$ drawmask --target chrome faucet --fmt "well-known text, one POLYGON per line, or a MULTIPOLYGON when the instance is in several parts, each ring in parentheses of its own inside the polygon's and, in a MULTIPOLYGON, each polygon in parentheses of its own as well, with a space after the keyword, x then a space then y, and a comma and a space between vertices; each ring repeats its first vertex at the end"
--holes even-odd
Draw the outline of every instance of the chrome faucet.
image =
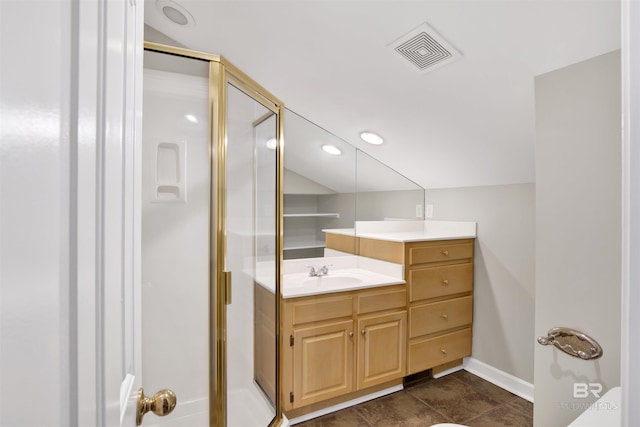
POLYGON ((323 265, 319 270, 317 273, 317 276, 324 276, 328 274, 328 269, 327 265, 323 265))
POLYGON ((310 268, 309 275, 309 277, 316 277, 317 275, 317 273, 314 267, 315 266, 310 266, 308 265, 304 267, 310 268))
POLYGON ((308 266, 305 267, 310 268, 309 275, 311 277, 321 277, 327 275, 329 271, 327 265, 323 265, 322 267, 317 270, 316 270, 314 266, 306 265, 308 266))

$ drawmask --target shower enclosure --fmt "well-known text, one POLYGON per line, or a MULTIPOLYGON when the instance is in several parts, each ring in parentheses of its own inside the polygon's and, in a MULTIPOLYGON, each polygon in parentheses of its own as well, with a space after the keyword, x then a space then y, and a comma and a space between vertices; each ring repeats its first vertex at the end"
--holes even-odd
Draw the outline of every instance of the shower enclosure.
POLYGON ((143 89, 142 212, 141 274, 142 278, 142 375, 148 396, 163 388, 172 389, 177 397, 177 406, 173 412, 162 418, 149 414, 143 418, 144 425, 183 426, 257 426, 278 425, 281 410, 277 401, 277 354, 279 282, 282 247, 282 203, 281 102, 221 57, 145 42, 143 89), (254 293, 259 288, 273 294, 272 316, 255 318, 254 293), (272 342, 260 343, 259 369, 254 368, 254 337, 256 328, 271 331, 272 342), (257 369, 265 376, 256 381, 257 369))

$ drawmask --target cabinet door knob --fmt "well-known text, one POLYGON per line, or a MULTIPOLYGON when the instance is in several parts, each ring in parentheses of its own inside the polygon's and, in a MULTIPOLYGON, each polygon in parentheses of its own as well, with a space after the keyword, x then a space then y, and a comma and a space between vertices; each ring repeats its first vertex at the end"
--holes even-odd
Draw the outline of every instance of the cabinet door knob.
POLYGON ((442 316, 441 316, 444 320, 448 320, 448 315, 446 314, 442 314, 442 316))
POLYGON ((446 286, 449 284, 449 280, 448 279, 444 279, 442 282, 443 285, 446 286))
POLYGON ((366 330, 364 329, 360 331, 362 332, 361 333, 363 336, 366 335, 366 330))
POLYGON ((440 253, 442 253, 442 255, 447 256, 449 255, 449 251, 448 250, 444 250, 440 253))
POLYGON ((442 347, 441 352, 444 356, 445 355, 447 354, 447 350, 443 348, 442 347))
POLYGON ((349 337, 353 337, 354 335, 354 333, 353 332, 349 332, 349 337))

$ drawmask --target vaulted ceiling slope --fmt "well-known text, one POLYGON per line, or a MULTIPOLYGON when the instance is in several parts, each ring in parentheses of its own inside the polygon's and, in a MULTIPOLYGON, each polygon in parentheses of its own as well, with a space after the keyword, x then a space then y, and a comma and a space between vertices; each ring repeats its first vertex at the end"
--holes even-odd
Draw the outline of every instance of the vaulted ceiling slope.
POLYGON ((544 0, 451 0, 441 1, 419 0, 332 0, 255 1, 175 0, 194 16, 195 25, 181 26, 170 21, 160 11, 169 0, 146 0, 145 23, 191 49, 221 54, 285 102, 287 107, 370 154, 426 188, 442 188, 534 182, 534 144, 535 140, 534 81, 535 76, 620 48, 620 1, 544 0), (388 45, 425 22, 462 54, 462 59, 422 74, 388 45), (369 146, 358 138, 362 130, 372 130, 383 136, 386 142, 380 146, 369 146))

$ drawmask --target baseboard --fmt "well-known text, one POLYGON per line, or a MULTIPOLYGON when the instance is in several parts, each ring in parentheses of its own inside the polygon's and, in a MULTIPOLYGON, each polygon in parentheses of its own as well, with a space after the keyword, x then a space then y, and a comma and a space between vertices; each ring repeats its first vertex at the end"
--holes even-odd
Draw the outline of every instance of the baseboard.
POLYGON ((518 396, 531 402, 534 402, 534 385, 514 376, 489 365, 472 357, 468 357, 463 359, 463 368, 469 372, 482 378, 518 396))
POLYGON ((461 365, 447 369, 436 374, 433 374, 433 378, 437 379, 445 376, 458 371, 461 370, 465 369, 464 365, 462 363, 461 365))

